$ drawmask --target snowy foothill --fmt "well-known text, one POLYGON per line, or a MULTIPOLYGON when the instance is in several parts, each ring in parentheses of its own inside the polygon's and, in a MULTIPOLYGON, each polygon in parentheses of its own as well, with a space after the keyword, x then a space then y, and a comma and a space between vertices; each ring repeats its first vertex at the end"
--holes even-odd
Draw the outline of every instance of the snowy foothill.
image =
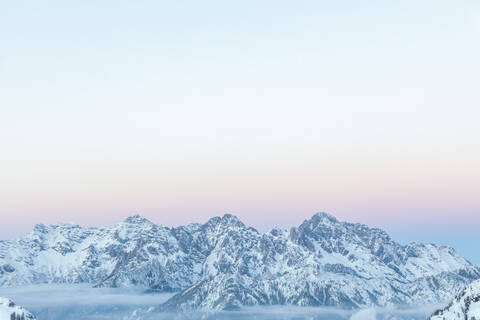
POLYGON ((28 311, 24 308, 16 304, 12 299, 8 298, 0 297, 0 320, 35 320, 35 317, 28 311))
POLYGON ((480 280, 477 280, 468 286, 458 294, 455 297, 450 303, 449 305, 442 309, 436 310, 430 318, 430 320, 480 320, 480 280))

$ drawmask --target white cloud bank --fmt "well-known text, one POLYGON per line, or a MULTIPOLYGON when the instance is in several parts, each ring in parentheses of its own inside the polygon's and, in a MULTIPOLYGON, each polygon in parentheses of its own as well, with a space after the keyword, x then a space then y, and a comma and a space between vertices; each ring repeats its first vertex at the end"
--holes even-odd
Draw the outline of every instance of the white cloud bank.
POLYGON ((350 320, 375 320, 377 319, 376 314, 376 310, 372 308, 370 309, 363 309, 357 312, 350 317, 350 320))
POLYGON ((9 297, 36 315, 39 320, 160 320, 243 320, 247 319, 262 320, 386 320, 390 319, 403 320, 425 320, 437 306, 420 309, 403 309, 389 308, 367 309, 356 312, 342 309, 322 307, 297 307, 287 306, 249 307, 233 312, 218 312, 214 313, 202 312, 175 314, 164 314, 145 312, 152 306, 156 306, 167 300, 173 294, 146 294, 142 288, 92 288, 88 285, 83 284, 79 285, 41 285, 6 288, 0 288, 0 297, 9 297), (139 311, 133 316, 135 310, 139 311))

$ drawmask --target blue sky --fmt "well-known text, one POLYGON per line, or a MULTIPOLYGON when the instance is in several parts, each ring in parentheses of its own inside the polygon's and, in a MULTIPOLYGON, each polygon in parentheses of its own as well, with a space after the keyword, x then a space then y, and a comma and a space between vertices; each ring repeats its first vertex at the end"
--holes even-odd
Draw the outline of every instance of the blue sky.
POLYGON ((159 224, 172 225, 201 220, 230 211, 259 229, 297 224, 317 211, 328 211, 343 220, 356 221, 386 228, 400 239, 452 243, 473 261, 480 262, 472 241, 480 224, 480 148, 479 109, 480 3, 473 1, 367 1, 244 1, 240 2, 212 1, 139 2, 113 1, 68 3, 63 1, 18 1, 1 4, 0 17, 0 130, 2 180, 0 195, 1 236, 14 237, 29 231, 36 222, 74 221, 86 225, 112 224, 137 211, 159 224))

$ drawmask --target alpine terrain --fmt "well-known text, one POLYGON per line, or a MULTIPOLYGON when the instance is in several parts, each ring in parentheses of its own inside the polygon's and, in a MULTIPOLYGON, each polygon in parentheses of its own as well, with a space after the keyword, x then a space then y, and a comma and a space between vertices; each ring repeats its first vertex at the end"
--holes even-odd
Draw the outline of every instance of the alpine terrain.
POLYGON ((35 317, 29 312, 23 308, 15 304, 11 299, 5 298, 0 297, 0 320, 35 320, 35 317))
POLYGON ((346 308, 400 304, 419 304, 445 301, 473 280, 480 278, 480 269, 459 256, 452 248, 430 244, 412 243, 405 246, 395 242, 384 231, 361 224, 342 222, 327 213, 318 213, 297 227, 288 230, 274 229, 266 233, 259 233, 256 229, 247 226, 234 216, 227 214, 222 217, 215 217, 202 224, 197 223, 176 227, 157 225, 137 215, 131 217, 112 227, 83 227, 71 224, 36 225, 31 233, 14 241, 0 241, 0 287, 42 283, 89 283, 93 286, 119 287, 136 285, 146 287, 149 291, 179 292, 156 309, 160 311, 192 310, 197 309, 231 310, 242 306, 257 305, 338 306, 346 308))
POLYGON ((477 280, 460 292, 446 308, 436 311, 430 318, 430 320, 480 320, 480 280, 477 280))

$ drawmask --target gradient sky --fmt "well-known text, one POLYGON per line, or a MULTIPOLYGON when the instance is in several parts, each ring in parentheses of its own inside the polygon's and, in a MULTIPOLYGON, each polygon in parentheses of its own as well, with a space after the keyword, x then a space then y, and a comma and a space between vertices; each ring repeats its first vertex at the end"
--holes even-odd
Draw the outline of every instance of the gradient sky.
POLYGON ((351 1, 80 1, 11 1, 0 6, 0 238, 10 238, 29 232, 35 223, 74 222, 86 225, 110 225, 135 212, 163 225, 178 225, 229 212, 261 230, 297 224, 317 211, 328 211, 341 219, 382 227, 402 242, 416 240, 451 244, 473 261, 479 263, 480 191, 480 1, 351 1))

